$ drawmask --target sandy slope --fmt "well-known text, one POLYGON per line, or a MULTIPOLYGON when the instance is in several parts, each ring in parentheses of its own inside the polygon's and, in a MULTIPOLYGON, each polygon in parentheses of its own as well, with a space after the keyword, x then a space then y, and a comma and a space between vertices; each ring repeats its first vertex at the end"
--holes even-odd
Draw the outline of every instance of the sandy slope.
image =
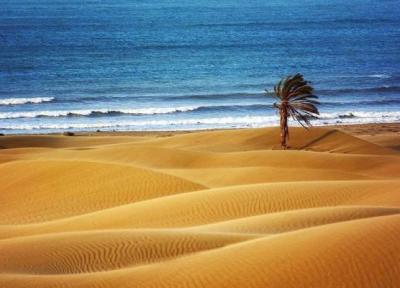
POLYGON ((337 130, 322 128, 291 130, 291 151, 280 151, 277 143, 279 131, 274 128, 187 133, 172 135, 160 134, 112 136, 0 136, 0 177, 0 287, 289 287, 400 287, 400 156, 394 148, 399 146, 398 137, 387 137, 373 141, 367 137, 361 139, 337 130))

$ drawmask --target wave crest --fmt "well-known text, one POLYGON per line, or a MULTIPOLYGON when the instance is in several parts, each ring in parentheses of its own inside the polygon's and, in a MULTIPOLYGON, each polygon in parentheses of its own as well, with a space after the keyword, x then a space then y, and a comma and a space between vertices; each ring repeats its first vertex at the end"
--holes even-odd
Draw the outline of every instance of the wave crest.
MULTIPOLYGON (((139 131, 147 130, 151 131, 176 130, 197 130, 213 128, 238 128, 270 126, 275 126, 279 125, 279 119, 277 115, 270 116, 253 116, 231 117, 198 118, 182 119, 156 120, 147 120, 139 121, 133 120, 111 121, 100 121, 93 123, 48 123, 13 124, 2 126, 0 129, 7 130, 33 131, 48 130, 56 131, 69 129, 76 130, 89 130, 98 129, 128 131, 130 130, 139 131)), ((322 113, 318 119, 312 119, 313 125, 361 124, 366 123, 387 123, 400 121, 400 112, 393 111, 383 112, 366 112, 361 111, 357 112, 322 113)), ((298 126, 298 124, 290 120, 292 126, 298 126)))
POLYGON ((195 110, 201 107, 197 106, 186 106, 188 107, 154 108, 123 109, 114 110, 110 109, 79 110, 61 111, 44 111, 10 112, 0 113, 0 119, 30 118, 51 117, 78 117, 83 116, 90 117, 107 116, 130 115, 144 115, 167 114, 179 112, 186 112, 195 110))
POLYGON ((45 102, 50 102, 54 100, 56 98, 52 97, 36 97, 32 98, 12 98, 0 99, 0 105, 16 105, 33 104, 37 104, 45 102))

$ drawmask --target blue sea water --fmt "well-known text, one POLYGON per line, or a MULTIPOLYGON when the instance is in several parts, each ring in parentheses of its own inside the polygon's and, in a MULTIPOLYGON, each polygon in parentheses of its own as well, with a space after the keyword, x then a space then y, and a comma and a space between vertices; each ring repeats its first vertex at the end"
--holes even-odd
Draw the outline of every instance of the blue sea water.
POLYGON ((271 91, 281 76, 300 72, 312 82, 322 103, 320 119, 312 121, 315 125, 343 123, 400 122, 400 0, 309 0, 299 1, 277 0, 232 0, 162 1, 118 0, 111 1, 89 0, 0 0, 0 133, 44 133, 70 130, 171 130, 237 127, 254 127, 279 124, 276 112, 271 108, 272 98, 263 95, 264 88, 271 91))

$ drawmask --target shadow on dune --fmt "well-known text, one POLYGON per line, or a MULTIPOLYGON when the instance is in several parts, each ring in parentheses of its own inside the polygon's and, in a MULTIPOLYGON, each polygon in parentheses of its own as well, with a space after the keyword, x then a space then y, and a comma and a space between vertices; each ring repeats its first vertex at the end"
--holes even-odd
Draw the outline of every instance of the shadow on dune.
POLYGON ((315 139, 314 139, 308 143, 303 146, 298 148, 300 150, 304 150, 319 142, 332 135, 338 133, 338 131, 336 130, 330 130, 328 131, 319 137, 315 139))

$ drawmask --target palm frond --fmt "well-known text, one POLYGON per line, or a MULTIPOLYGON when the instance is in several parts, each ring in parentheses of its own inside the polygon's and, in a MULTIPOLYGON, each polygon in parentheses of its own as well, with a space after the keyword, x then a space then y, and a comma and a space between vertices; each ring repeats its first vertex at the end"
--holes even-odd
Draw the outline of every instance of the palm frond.
POLYGON ((274 95, 267 93, 265 94, 273 97, 278 101, 272 105, 273 107, 279 110, 281 130, 281 145, 285 150, 287 147, 286 142, 289 136, 288 122, 288 118, 291 118, 299 123, 303 127, 307 129, 311 126, 311 119, 318 118, 319 112, 317 107, 320 103, 317 96, 313 94, 314 90, 310 82, 306 81, 301 73, 298 73, 293 76, 288 76, 280 80, 274 87, 274 95))
POLYGON ((304 79, 303 75, 298 73, 293 76, 288 76, 279 81, 278 83, 274 88, 275 94, 280 101, 274 106, 280 109, 286 104, 288 111, 288 115, 303 126, 311 126, 310 119, 314 118, 319 115, 319 111, 317 107, 320 103, 317 96, 313 94, 314 90, 310 83, 304 79), (284 105, 281 105, 284 101, 284 105))

